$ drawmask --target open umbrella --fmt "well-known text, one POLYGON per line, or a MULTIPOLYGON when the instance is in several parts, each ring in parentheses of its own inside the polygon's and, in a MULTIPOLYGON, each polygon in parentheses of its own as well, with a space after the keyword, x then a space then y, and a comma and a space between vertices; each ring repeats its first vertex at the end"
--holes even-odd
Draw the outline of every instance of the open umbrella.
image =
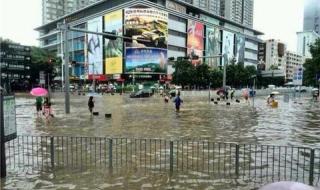
POLYGON ((36 87, 38 88, 33 88, 30 92, 31 95, 36 96, 45 96, 49 93, 48 92, 45 88, 36 87))
POLYGON ((224 94, 225 92, 226 91, 222 88, 221 88, 216 92, 218 96, 219 95, 222 93, 224 94))
POLYGON ((270 93, 276 95, 277 95, 281 94, 277 91, 273 91, 273 92, 270 93))
POLYGON ((316 189, 310 186, 300 183, 296 182, 284 181, 282 182, 278 182, 266 185, 259 189, 260 190, 316 190, 316 189))

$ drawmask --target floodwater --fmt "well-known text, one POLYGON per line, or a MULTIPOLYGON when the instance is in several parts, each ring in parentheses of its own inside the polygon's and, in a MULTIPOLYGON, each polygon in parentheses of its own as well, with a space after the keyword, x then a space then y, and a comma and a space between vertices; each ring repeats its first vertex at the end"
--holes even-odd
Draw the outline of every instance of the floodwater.
POLYGON ((208 97, 182 97, 184 102, 179 113, 175 112, 173 103, 165 103, 161 97, 157 96, 151 98, 131 99, 126 95, 122 96, 118 95, 105 95, 101 97, 95 97, 95 110, 100 115, 91 117, 87 107, 87 96, 71 96, 71 113, 65 116, 64 109, 64 98, 63 94, 55 94, 52 100, 55 118, 51 119, 48 124, 44 118, 37 118, 34 105, 35 100, 30 97, 16 97, 17 111, 17 126, 19 135, 87 136, 104 137, 145 138, 160 138, 173 140, 180 139, 207 139, 216 142, 226 142, 281 145, 289 145, 313 147, 315 146, 320 147, 320 104, 312 101, 308 98, 299 98, 294 101, 284 102, 282 96, 278 96, 279 108, 272 108, 266 105, 266 101, 265 97, 256 98, 254 102, 254 106, 243 101, 239 104, 233 101, 229 107, 222 101, 217 105, 208 102, 208 97), (112 118, 106 119, 104 113, 112 113, 112 118))
MULTIPOLYGON (((34 98, 27 96, 20 96, 16 97, 17 110, 17 121, 18 135, 80 136, 138 138, 158 138, 171 140, 188 139, 203 139, 215 142, 231 142, 248 144, 291 145, 315 148, 320 146, 320 104, 312 101, 308 98, 301 98, 294 101, 284 102, 282 96, 278 96, 279 108, 272 108, 267 106, 265 97, 255 98, 254 106, 243 101, 239 103, 233 102, 228 106, 222 101, 217 105, 209 102, 207 96, 181 96, 184 102, 179 113, 175 112, 173 103, 164 103, 163 98, 157 95, 151 98, 131 99, 126 95, 121 96, 117 94, 113 96, 109 94, 99 97, 95 97, 95 111, 99 112, 99 116, 90 116, 87 106, 87 96, 71 95, 71 114, 64 115, 64 94, 54 94, 52 100, 55 117, 48 122, 42 118, 37 118, 35 111, 34 98), (104 113, 111 113, 113 118, 105 118, 104 113)), ((241 181, 216 179, 202 174, 182 172, 169 177, 167 173, 156 173, 145 175, 139 171, 122 171, 111 174, 102 169, 90 169, 83 171, 79 171, 72 169, 60 169, 54 172, 20 171, 9 171, 9 176, 1 184, 4 189, 218 189, 249 189, 254 186, 241 181)))

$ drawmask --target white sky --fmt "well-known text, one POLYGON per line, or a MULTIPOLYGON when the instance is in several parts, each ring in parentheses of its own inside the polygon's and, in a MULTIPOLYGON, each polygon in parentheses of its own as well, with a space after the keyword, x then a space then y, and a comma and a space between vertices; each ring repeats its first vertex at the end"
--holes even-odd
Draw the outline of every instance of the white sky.
MULTIPOLYGON (((287 44, 289 50, 296 51, 296 32, 301 31, 303 26, 303 0, 254 0, 255 5, 254 10, 254 28, 266 34, 261 39, 268 39, 272 38, 279 39, 287 44)), ((24 45, 38 45, 38 33, 32 29, 41 25, 41 0, 0 0, 0 36, 20 43, 24 45)))

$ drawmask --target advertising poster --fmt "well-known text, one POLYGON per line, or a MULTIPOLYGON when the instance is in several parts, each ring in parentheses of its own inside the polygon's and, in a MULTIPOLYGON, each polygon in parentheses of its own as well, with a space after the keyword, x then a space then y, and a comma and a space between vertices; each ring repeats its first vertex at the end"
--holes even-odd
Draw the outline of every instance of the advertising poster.
POLYGON ((244 35, 241 35, 237 34, 236 37, 236 43, 235 47, 236 47, 235 51, 235 55, 236 63, 244 63, 244 59, 245 47, 245 39, 244 35))
MULTIPOLYGON (((196 55, 200 57, 204 56, 203 55, 204 45, 204 25, 201 23, 195 21, 189 20, 188 20, 187 39, 187 52, 188 56, 191 56, 196 55)), ((201 63, 201 59, 197 60, 192 60, 192 63, 195 64, 199 64, 201 63)))
POLYGON ((230 32, 227 31, 223 31, 223 35, 222 50, 223 59, 222 60, 222 65, 224 65, 227 60, 228 64, 234 56, 234 34, 230 32))
MULTIPOLYGON (((89 75, 94 74, 103 74, 103 52, 102 44, 103 46, 102 39, 102 35, 88 34, 87 41, 87 50, 88 60, 87 58, 89 70, 89 75)), ((88 30, 91 31, 98 32, 102 32, 102 17, 99 17, 88 21, 88 30)))
POLYGON ((138 40, 133 40, 133 43, 127 43, 126 46, 129 47, 138 47, 142 48, 146 47, 167 48, 168 32, 168 13, 164 11, 159 10, 150 8, 130 8, 125 10, 125 23, 124 28, 126 36, 131 37, 138 40), (147 42, 138 42, 139 39, 149 41, 147 42))
POLYGON ((167 60, 167 51, 168 29, 168 14, 167 12, 151 8, 131 8, 125 9, 124 22, 124 29, 125 35, 133 38, 132 43, 126 43, 126 65, 125 72, 127 73, 138 72, 143 73, 147 72, 164 73, 165 71, 167 60), (138 41, 143 40, 145 41, 138 41))
POLYGON ((167 51, 166 49, 158 48, 126 48, 126 72, 129 73, 137 72, 138 73, 165 73, 165 70, 167 58, 167 51))
MULTIPOLYGON (((208 27, 206 30, 206 56, 215 56, 220 54, 220 32, 219 28, 215 27, 208 27)), ((206 61, 210 67, 216 67, 220 65, 220 57, 216 57, 218 58, 208 58, 206 61)))
MULTIPOLYGON (((123 49, 123 41, 120 37, 115 40, 111 40, 106 38, 103 40, 105 41, 104 45, 105 65, 105 74, 118 74, 122 73, 123 67, 122 69, 123 49)), ((104 31, 107 32, 112 32, 116 34, 117 35, 122 36, 123 32, 122 26, 123 24, 123 17, 122 10, 119 10, 105 15, 104 18, 104 31)))

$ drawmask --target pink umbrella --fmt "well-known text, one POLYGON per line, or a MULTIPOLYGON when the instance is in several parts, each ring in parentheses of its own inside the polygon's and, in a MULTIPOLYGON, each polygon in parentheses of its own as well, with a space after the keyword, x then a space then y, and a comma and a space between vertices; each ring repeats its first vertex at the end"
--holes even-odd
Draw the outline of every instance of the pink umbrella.
POLYGON ((258 190, 316 190, 316 189, 312 187, 301 183, 295 182, 285 181, 281 181, 283 182, 278 182, 266 185, 258 190))
POLYGON ((43 88, 37 87, 38 88, 33 88, 30 93, 31 95, 36 96, 45 96, 49 93, 48 92, 47 90, 43 88))

